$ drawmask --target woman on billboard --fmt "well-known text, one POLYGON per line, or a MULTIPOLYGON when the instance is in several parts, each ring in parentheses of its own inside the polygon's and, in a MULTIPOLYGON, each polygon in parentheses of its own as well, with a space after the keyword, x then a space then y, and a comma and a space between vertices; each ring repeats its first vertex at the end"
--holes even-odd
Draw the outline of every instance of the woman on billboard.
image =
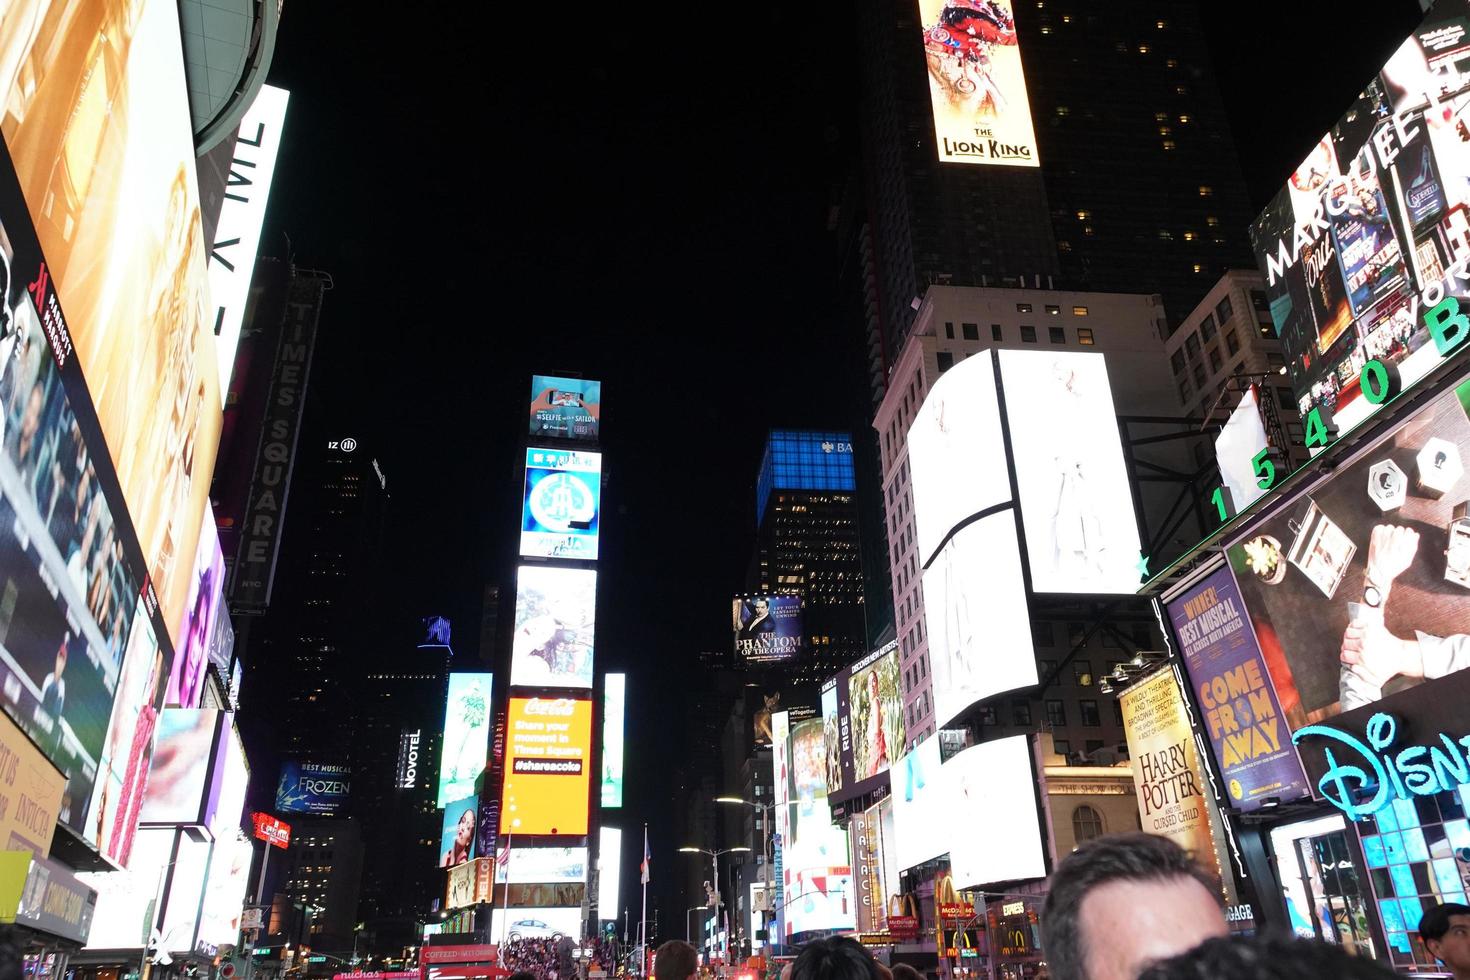
POLYGON ((473 805, 462 812, 457 823, 454 840, 442 856, 440 868, 454 867, 471 859, 476 823, 476 811, 473 805))

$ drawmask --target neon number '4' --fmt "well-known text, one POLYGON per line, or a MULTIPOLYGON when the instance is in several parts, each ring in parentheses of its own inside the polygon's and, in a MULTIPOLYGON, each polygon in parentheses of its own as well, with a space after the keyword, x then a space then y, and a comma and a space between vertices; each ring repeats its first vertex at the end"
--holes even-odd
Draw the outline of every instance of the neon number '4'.
POLYGON ((1305 435, 1304 444, 1308 448, 1326 447, 1335 435, 1335 428, 1330 421, 1323 418, 1320 408, 1313 408, 1305 419, 1305 435))
POLYGON ((1253 471, 1258 477, 1257 486, 1263 490, 1268 490, 1276 483, 1276 469, 1274 461, 1269 458, 1270 449, 1264 449, 1253 457, 1252 462, 1253 471))

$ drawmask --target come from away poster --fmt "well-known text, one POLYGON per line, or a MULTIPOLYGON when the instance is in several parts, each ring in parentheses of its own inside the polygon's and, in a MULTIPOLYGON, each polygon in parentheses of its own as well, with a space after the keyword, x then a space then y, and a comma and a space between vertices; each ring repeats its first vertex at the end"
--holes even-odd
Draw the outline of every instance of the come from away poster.
POLYGON ((1167 605, 1204 726, 1234 805, 1242 811, 1258 809, 1267 797, 1287 801, 1308 796, 1310 791, 1253 630, 1230 568, 1225 565, 1167 605))

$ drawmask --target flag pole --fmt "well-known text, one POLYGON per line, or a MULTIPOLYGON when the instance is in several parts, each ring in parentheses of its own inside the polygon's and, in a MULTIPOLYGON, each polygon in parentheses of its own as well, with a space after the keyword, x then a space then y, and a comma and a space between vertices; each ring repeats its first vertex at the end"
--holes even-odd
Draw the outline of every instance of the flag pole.
POLYGON ((649 852, 647 822, 644 827, 644 852, 641 877, 642 889, 642 905, 640 921, 640 936, 639 951, 640 959, 638 975, 645 975, 647 960, 646 944, 647 916, 647 886, 649 879, 649 852))

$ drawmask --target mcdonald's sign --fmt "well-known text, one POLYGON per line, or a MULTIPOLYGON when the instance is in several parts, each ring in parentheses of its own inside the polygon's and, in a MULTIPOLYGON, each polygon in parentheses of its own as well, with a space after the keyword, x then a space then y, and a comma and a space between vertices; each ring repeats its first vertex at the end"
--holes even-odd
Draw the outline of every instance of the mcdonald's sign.
POLYGON ((915 940, 919 937, 920 927, 917 904, 912 894, 894 894, 889 897, 887 905, 887 919, 889 932, 895 940, 915 940))

